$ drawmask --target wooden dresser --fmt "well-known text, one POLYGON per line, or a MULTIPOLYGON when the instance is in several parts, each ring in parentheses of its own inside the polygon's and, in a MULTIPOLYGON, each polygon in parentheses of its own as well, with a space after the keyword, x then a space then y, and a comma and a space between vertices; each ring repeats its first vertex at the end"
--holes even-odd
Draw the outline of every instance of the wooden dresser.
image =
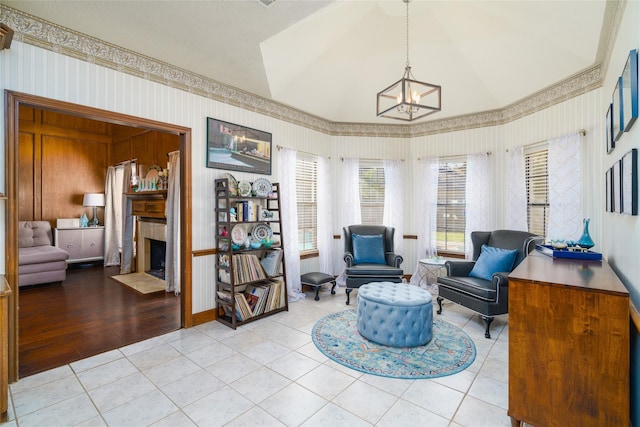
POLYGON ((600 426, 626 427, 630 425, 629 379, 630 341, 629 294, 606 261, 582 261, 551 258, 534 251, 509 276, 509 414, 513 426, 520 426, 522 421, 535 426, 600 426))

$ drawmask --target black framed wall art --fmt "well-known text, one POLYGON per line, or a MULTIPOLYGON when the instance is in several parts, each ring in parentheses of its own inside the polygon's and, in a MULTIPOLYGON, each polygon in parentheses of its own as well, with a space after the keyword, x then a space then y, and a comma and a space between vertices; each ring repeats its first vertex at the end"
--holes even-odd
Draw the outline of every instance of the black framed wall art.
POLYGON ((231 123, 207 117, 207 140, 206 149, 207 167, 212 168, 245 172, 260 174, 271 175, 272 153, 272 137, 270 133, 231 123))
POLYGON ((621 158, 621 171, 622 211, 623 214, 632 215, 638 215, 638 189, 637 166, 637 149, 632 149, 621 158))
POLYGON ((612 167, 612 183, 613 191, 612 212, 622 213, 621 196, 621 161, 619 160, 614 163, 612 167))
POLYGON ((618 77, 616 85, 612 95, 612 114, 613 122, 612 126, 613 140, 616 141, 620 138, 623 132, 622 125, 622 100, 621 91, 622 81, 622 77, 618 77))
POLYGON ((605 208, 606 212, 613 212, 612 193, 613 195, 612 186, 612 174, 613 172, 611 167, 605 172, 605 208))
POLYGON ((630 53, 624 68, 621 78, 621 91, 622 105, 621 126, 623 131, 628 132, 638 117, 638 57, 637 50, 633 49, 630 53))
POLYGON ((615 141, 613 138, 613 116, 612 118, 613 110, 613 104, 610 104, 608 108, 605 120, 606 142, 606 147, 607 153, 611 153, 615 147, 615 141))

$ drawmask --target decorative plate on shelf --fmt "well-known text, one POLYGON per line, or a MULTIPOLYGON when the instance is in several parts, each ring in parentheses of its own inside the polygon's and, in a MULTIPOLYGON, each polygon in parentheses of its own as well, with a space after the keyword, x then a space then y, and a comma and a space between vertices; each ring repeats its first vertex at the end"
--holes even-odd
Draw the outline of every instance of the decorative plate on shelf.
POLYGON ((273 232, 269 225, 265 224, 259 224, 254 226, 251 232, 251 242, 262 242, 263 239, 271 239, 273 232))
POLYGON ((237 225, 233 227, 231 235, 232 241, 232 242, 237 244, 239 245, 243 245, 247 238, 247 233, 244 227, 239 225, 237 225))
POLYGON ((238 194, 238 182, 236 178, 232 175, 229 173, 225 173, 224 175, 223 173, 223 178, 227 178, 228 180, 229 190, 230 194, 234 196, 238 194))
POLYGON ((269 193, 270 193, 272 189, 272 185, 270 181, 265 178, 260 178, 253 182, 252 188, 255 193, 257 197, 267 197, 269 193))
POLYGON ((238 191, 239 195, 243 197, 247 197, 251 195, 251 191, 252 189, 251 184, 247 181, 239 181, 238 184, 238 191))

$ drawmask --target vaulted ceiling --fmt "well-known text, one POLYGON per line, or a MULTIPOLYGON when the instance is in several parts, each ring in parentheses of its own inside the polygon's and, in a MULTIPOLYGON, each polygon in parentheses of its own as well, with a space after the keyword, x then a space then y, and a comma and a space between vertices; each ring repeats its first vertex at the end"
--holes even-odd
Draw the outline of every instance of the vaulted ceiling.
MULTIPOLYGON (((398 123, 375 115, 376 93, 402 77, 406 60, 406 4, 401 0, 340 0, 336 1, 298 0, 269 0, 195 1, 98 1, 36 0, 22 1, 2 0, 5 5, 59 25, 193 72, 225 84, 295 108, 327 120, 338 122, 398 123)), ((442 111, 422 120, 428 121, 503 108, 603 61, 611 31, 606 0, 536 1, 505 0, 443 1, 412 0, 409 5, 409 58, 415 78, 442 86, 442 111)))

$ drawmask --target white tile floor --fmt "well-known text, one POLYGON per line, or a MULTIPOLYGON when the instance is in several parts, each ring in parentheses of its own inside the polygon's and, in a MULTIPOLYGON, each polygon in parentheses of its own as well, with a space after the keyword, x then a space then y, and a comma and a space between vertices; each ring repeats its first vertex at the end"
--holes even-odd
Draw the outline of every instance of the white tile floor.
POLYGON ((290 304, 290 310, 240 327, 235 331, 217 322, 171 333, 25 378, 10 386, 9 426, 286 426, 459 426, 488 427, 511 426, 507 411, 507 370, 508 350, 506 316, 498 316, 492 326, 492 340, 485 339, 483 323, 479 316, 452 303, 446 303, 442 318, 462 328, 474 341, 477 351, 476 360, 468 369, 455 375, 429 380, 392 379, 360 373, 333 362, 317 350, 311 339, 310 333, 315 322, 328 313, 346 309, 343 289, 333 296, 325 289, 316 303, 310 291, 306 300, 290 304))

